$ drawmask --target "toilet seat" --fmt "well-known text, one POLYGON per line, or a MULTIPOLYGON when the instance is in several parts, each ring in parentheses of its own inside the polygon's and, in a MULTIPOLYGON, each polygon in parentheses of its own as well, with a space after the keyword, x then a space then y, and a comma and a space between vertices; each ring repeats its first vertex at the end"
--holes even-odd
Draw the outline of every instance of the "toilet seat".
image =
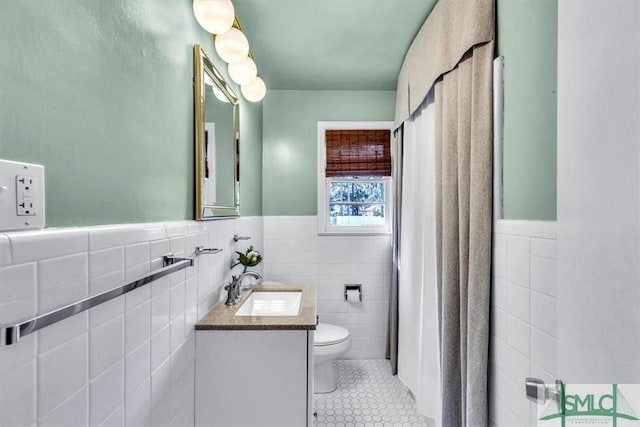
POLYGON ((349 331, 343 327, 331 324, 319 323, 316 327, 314 338, 314 346, 325 346, 337 344, 346 341, 349 337, 349 331))

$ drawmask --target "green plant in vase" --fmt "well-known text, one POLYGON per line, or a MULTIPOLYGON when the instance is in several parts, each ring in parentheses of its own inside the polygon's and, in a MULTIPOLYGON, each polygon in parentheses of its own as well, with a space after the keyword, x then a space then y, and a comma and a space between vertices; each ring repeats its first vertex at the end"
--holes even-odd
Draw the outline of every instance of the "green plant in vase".
POLYGON ((240 264, 244 266, 243 273, 247 272, 248 267, 254 267, 258 265, 263 259, 262 255, 259 252, 255 251, 253 246, 249 246, 245 252, 236 251, 236 254, 238 254, 238 258, 236 261, 231 267, 232 268, 240 264))

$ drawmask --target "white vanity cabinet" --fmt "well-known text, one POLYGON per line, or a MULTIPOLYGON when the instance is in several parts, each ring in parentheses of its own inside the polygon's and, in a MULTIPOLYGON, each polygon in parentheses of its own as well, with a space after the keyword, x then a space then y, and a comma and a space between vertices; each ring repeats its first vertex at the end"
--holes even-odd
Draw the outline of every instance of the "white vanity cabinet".
POLYGON ((249 300, 250 292, 245 292, 240 302, 234 306, 216 305, 196 326, 195 426, 200 427, 313 427, 313 385, 314 369, 313 356, 314 334, 316 326, 316 289, 311 285, 283 286, 263 285, 254 287, 253 292, 284 292, 302 291, 298 315, 235 315, 244 302, 249 300))
POLYGON ((199 427, 294 427, 313 426, 313 330, 197 330, 196 335, 195 424, 199 427))

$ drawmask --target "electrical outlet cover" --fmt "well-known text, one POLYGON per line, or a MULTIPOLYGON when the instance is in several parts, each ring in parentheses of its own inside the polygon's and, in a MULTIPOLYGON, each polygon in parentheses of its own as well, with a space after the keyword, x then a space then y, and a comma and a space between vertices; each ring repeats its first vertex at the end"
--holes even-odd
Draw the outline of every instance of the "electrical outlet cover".
POLYGON ((3 160, 0 160, 0 231, 19 230, 43 228, 45 224, 44 173, 44 166, 40 165, 3 160))

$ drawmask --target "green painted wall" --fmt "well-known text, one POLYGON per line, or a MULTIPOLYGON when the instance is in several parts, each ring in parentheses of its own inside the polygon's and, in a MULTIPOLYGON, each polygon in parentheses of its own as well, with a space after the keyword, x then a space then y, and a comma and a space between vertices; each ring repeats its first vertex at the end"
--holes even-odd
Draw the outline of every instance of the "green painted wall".
POLYGON ((557 78, 557 0, 497 0, 497 53, 505 57, 505 92, 503 177, 504 193, 503 205, 505 219, 556 220, 556 124, 557 102, 556 96, 557 78))
POLYGON ((393 120, 395 105, 395 91, 268 91, 263 103, 263 158, 263 215, 317 215, 317 121, 370 121, 393 120))
MULTIPOLYGON (((68 226, 164 220, 192 219, 194 199, 193 98, 193 43, 201 44, 219 68, 226 73, 215 53, 211 38, 194 20, 191 0, 155 0, 151 1, 105 0, 3 1, 0 19, 0 158, 44 164, 46 173, 47 226, 68 226)), ((261 187, 255 180, 255 173, 261 169, 261 105, 243 105, 242 135, 243 141, 243 178, 254 178, 244 186, 242 215, 261 215, 261 187)))

